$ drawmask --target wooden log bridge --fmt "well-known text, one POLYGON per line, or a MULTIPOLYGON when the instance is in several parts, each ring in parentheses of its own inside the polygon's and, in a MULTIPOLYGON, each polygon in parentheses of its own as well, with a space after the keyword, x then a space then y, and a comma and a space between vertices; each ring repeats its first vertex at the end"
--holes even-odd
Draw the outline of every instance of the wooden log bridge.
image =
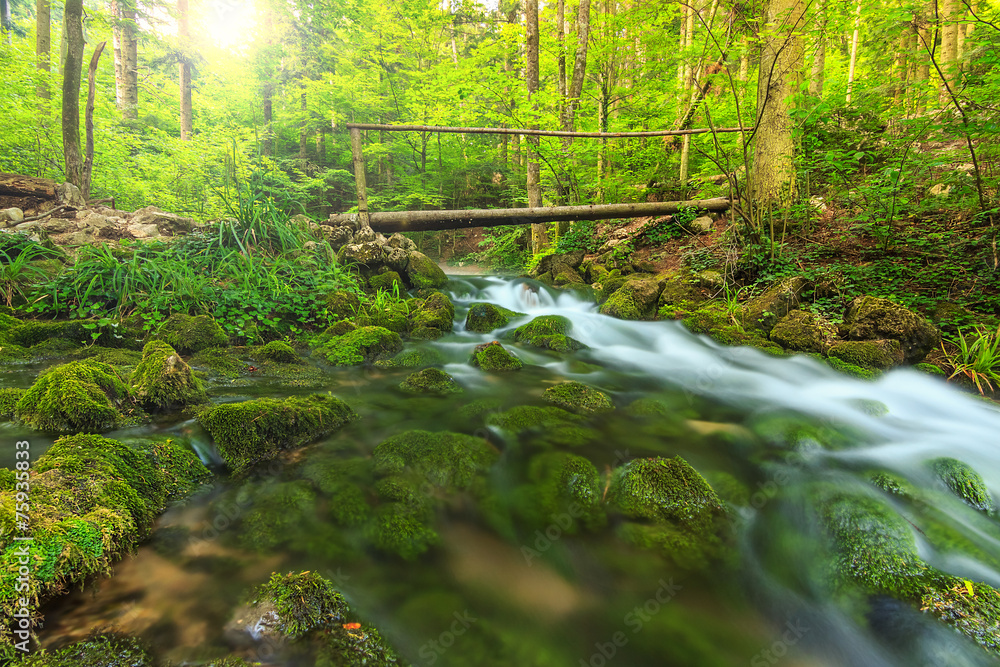
POLYGON ((504 209, 441 210, 374 212, 333 215, 325 224, 335 226, 364 222, 365 217, 374 231, 386 233, 488 227, 503 225, 522 225, 535 223, 658 216, 672 214, 685 207, 708 211, 724 211, 730 208, 730 200, 723 198, 703 200, 548 207, 504 209))

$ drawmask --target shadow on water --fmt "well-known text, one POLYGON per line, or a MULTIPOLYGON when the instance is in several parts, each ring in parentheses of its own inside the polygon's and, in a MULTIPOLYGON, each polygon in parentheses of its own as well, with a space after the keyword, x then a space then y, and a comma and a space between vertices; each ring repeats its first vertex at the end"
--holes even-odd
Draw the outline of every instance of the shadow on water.
MULTIPOLYGON (((411 369, 326 369, 327 389, 353 406, 363 418, 329 438, 262 467, 246 480, 227 480, 161 517, 151 541, 116 567, 114 575, 50 604, 41 637, 51 647, 85 636, 95 628, 110 627, 142 636, 165 658, 194 665, 232 651, 226 628, 244 593, 276 571, 309 570, 325 575, 414 665, 631 665, 994 665, 986 653, 943 624, 890 597, 861 598, 837 586, 831 565, 837 558, 817 520, 818 499, 849 493, 878 500, 912 525, 920 559, 945 572, 1000 587, 1000 524, 950 496, 928 470, 927 461, 942 456, 958 458, 977 470, 991 489, 1000 489, 1000 411, 916 372, 898 369, 871 383, 848 378, 805 356, 777 358, 749 348, 724 348, 671 322, 629 322, 603 317, 590 300, 527 280, 461 277, 449 285, 457 314, 453 333, 435 342, 411 344, 434 349, 465 392, 445 398, 410 397, 396 388, 411 369), (550 451, 568 451, 588 458, 602 474, 634 458, 681 456, 706 477, 729 507, 726 554, 708 561, 638 548, 620 537, 628 527, 618 518, 576 535, 558 515, 527 521, 532 457, 550 451), (405 560, 373 550, 370 535, 348 515, 340 482, 386 438, 413 428, 484 436, 500 452, 485 494, 448 496, 436 522, 438 543, 418 558, 405 560), (577 380, 609 393, 619 410, 575 424, 560 424, 511 435, 490 418, 518 405, 544 405, 543 390, 564 380, 577 380), (572 321, 571 335, 588 347, 562 355, 513 343, 506 335, 541 313, 562 315, 572 321), (526 363, 524 370, 506 375, 487 374, 467 364, 473 346, 498 339, 526 363), (490 335, 465 331, 468 306, 484 300, 524 314, 490 335), (919 490, 909 497, 888 493, 871 481, 880 472, 919 490)), ((218 466, 219 456, 195 423, 165 427, 192 440, 204 460, 218 466)), ((249 646, 241 654, 268 664, 301 664, 274 647, 249 646)), ((218 393, 216 401, 275 394, 274 387, 262 384, 218 393)), ((373 481, 360 473, 355 482, 374 503, 373 481)))

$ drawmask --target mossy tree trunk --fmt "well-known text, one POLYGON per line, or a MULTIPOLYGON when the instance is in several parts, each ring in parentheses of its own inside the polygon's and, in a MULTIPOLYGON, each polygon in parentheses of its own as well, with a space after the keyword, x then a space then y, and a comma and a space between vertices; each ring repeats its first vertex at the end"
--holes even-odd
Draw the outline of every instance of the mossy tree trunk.
POLYGON ((113 43, 115 60, 116 106, 125 119, 138 119, 138 63, 137 59, 138 29, 136 22, 136 9, 134 0, 113 0, 112 7, 114 18, 113 43))
POLYGON ((758 85, 757 118, 750 186, 750 198, 758 210, 790 204, 796 195, 795 145, 792 133, 793 125, 790 113, 793 95, 799 88, 803 59, 801 36, 805 3, 801 0, 771 0, 766 15, 766 24, 762 37, 758 85))
POLYGON ((80 118, 79 97, 81 81, 84 43, 83 30, 83 0, 66 0, 65 6, 63 31, 66 44, 66 53, 63 64, 62 109, 62 130, 66 180, 80 188, 83 184, 83 159, 80 142, 80 118))

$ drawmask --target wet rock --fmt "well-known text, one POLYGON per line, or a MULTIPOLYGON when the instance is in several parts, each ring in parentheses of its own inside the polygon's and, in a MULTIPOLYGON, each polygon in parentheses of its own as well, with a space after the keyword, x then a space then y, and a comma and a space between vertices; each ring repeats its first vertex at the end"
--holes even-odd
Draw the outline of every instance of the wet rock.
POLYGON ((928 465, 938 479, 957 496, 973 508, 988 514, 993 513, 995 509, 993 498, 981 476, 969 465, 954 458, 942 457, 930 461, 928 465))
POLYGON ((263 642, 273 644, 299 639, 314 631, 331 628, 343 624, 349 618, 349 606, 343 595, 336 591, 331 583, 314 572, 272 574, 270 580, 251 595, 253 601, 237 610, 224 629, 224 635, 231 644, 244 647, 263 642))
POLYGON ((813 313, 800 310, 795 310, 779 320, 770 333, 770 339, 788 350, 822 353, 828 349, 832 341, 836 337, 837 331, 835 326, 821 317, 813 313))
POLYGON ((777 322, 797 307, 801 301, 801 295, 807 284, 806 279, 800 276, 792 276, 780 281, 771 287, 761 295, 750 300, 743 308, 743 321, 745 326, 768 334, 777 322))
POLYGON ((364 364, 391 357, 402 349, 402 341, 398 333, 376 326, 365 326, 354 329, 321 344, 314 350, 313 354, 336 366, 348 366, 364 364))
POLYGON ((333 432, 350 422, 358 419, 358 415, 344 402, 328 394, 315 394, 304 397, 292 397, 282 400, 267 398, 217 405, 200 412, 198 420, 212 438, 226 463, 236 472, 242 472, 257 463, 275 458, 281 451, 301 446, 333 432))
POLYGON ((408 349, 403 351, 389 359, 376 361, 374 365, 381 368, 416 368, 436 364, 443 364, 445 361, 443 354, 436 348, 432 347, 418 347, 408 349))
POLYGON ((402 391, 413 394, 429 394, 442 396, 457 393, 462 393, 463 389, 458 384, 451 375, 435 368, 429 368, 416 372, 407 377, 399 386, 402 391))
POLYGON ((654 278, 628 280, 615 291, 600 308, 600 313, 621 319, 634 320, 643 320, 652 319, 656 313, 657 301, 662 289, 663 284, 654 278))
POLYGON ((144 347, 142 360, 131 374, 130 381, 133 396, 149 411, 171 410, 208 401, 204 386, 201 380, 193 376, 190 366, 184 362, 171 346, 161 341, 151 341, 144 347))
POLYGON ((871 340, 867 341, 847 341, 834 344, 827 352, 828 356, 858 367, 869 369, 884 370, 901 364, 904 358, 900 343, 896 340, 871 340))
POLYGON ((938 346, 941 340, 940 333, 937 328, 923 317, 889 300, 868 296, 862 296, 856 298, 850 305, 844 317, 844 327, 850 340, 869 340, 892 339, 900 342, 905 363, 912 364, 921 361, 930 350, 938 346))
POLYGON ((339 251, 344 246, 352 242, 353 238, 353 234, 352 230, 345 226, 331 227, 325 225, 321 227, 321 232, 326 240, 335 251, 339 251))
POLYGON ((587 415, 613 411, 614 405, 609 396, 594 388, 578 382, 562 382, 546 389, 543 396, 548 401, 560 407, 580 414, 587 415))
POLYGON ((606 525, 606 514, 602 503, 603 489, 600 476, 595 466, 587 458, 563 452, 546 452, 535 456, 531 461, 528 470, 529 483, 516 490, 514 495, 515 511, 529 526, 544 527, 551 524, 554 517, 563 517, 566 522, 559 526, 567 534, 575 534, 583 530, 596 530, 606 525))
POLYGON ((415 250, 411 250, 405 271, 407 279, 411 286, 418 289, 423 288, 438 288, 443 286, 447 283, 448 279, 445 273, 435 262, 425 255, 415 250))
POLYGON ((449 297, 441 292, 435 292, 428 297, 410 314, 411 332, 410 337, 423 340, 431 340, 436 339, 453 330, 454 320, 454 307, 449 297))
POLYGON ((527 344, 536 347, 553 350, 559 352, 565 352, 583 349, 585 345, 567 335, 572 327, 571 321, 562 316, 554 315, 537 317, 516 329, 513 335, 515 342, 527 344))
POLYGON ((121 426, 129 421, 123 410, 128 411, 131 396, 129 389, 111 366, 91 359, 86 359, 57 366, 40 376, 18 403, 15 410, 16 418, 35 429, 51 432, 87 431, 102 432, 121 426))
POLYGON ((282 341, 271 341, 259 349, 256 354, 260 358, 266 360, 282 363, 302 363, 300 357, 290 345, 282 341))
POLYGON ((209 315, 192 316, 181 313, 174 313, 162 324, 155 337, 165 342, 182 354, 191 354, 207 348, 222 346, 228 344, 228 337, 216 320, 209 315))
POLYGON ((543 256, 535 268, 532 272, 532 276, 539 276, 545 273, 551 273, 554 275, 562 271, 567 271, 575 274, 577 269, 580 267, 586 254, 584 250, 579 250, 566 253, 560 253, 543 256))
POLYGON ((491 303, 475 303, 470 306, 466 319, 466 329, 478 333, 487 333, 507 325, 511 319, 524 315, 491 303))
POLYGON ((497 340, 492 342, 476 346, 470 360, 470 364, 489 372, 499 372, 520 370, 523 366, 523 362, 504 348, 497 340))

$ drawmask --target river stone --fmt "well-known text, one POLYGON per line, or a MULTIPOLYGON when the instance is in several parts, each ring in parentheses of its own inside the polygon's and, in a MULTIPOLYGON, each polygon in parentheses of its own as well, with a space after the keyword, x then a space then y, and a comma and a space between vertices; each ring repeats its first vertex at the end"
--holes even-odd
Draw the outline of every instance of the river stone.
POLYGON ((798 306, 801 300, 801 294, 807 283, 806 278, 799 276, 791 276, 775 284, 761 295, 752 299, 744 306, 743 313, 744 325, 760 331, 765 334, 769 334, 777 322, 798 306))
POLYGON ((634 320, 641 320, 652 319, 656 311, 657 301, 663 286, 662 282, 652 278, 628 280, 616 290, 600 308, 600 313, 621 319, 634 320))
POLYGON ((385 254, 382 246, 373 241, 364 243, 352 243, 345 245, 339 250, 337 258, 339 263, 354 263, 371 270, 373 270, 384 264, 385 254))
POLYGON ((413 288, 436 288, 444 286, 449 281, 443 270, 431 259, 418 251, 414 250, 409 252, 409 259, 405 270, 407 279, 413 288))
POLYGON ((847 363, 864 368, 882 370, 900 365, 904 361, 904 357, 899 340, 883 339, 881 340, 857 341, 847 341, 836 344, 829 348, 827 353, 830 358, 839 359, 847 363))
POLYGON ((148 232, 148 225, 153 225, 158 232, 147 236, 153 236, 165 235, 170 236, 190 232, 194 225, 194 219, 163 211, 153 206, 148 206, 133 213, 130 219, 129 228, 131 232, 133 227, 139 227, 148 232))
POLYGON ((23 211, 19 208, 13 207, 6 209, 0 210, 0 222, 7 223, 18 224, 22 222, 24 218, 23 211))
POLYGON ((581 414, 587 415, 613 411, 614 405, 610 398, 603 392, 587 385, 573 381, 558 384, 545 390, 544 395, 545 400, 567 410, 581 414))
POLYGON ((65 236, 61 237, 61 245, 70 246, 79 246, 86 245, 94 241, 94 235, 93 230, 82 230, 71 233, 65 236))
POLYGON ((807 311, 794 310, 776 323, 770 334, 770 339, 788 350, 807 352, 824 352, 829 348, 831 341, 836 335, 836 326, 819 316, 807 311))
POLYGON ((844 316, 844 328, 847 332, 847 338, 856 341, 891 339, 899 341, 902 348, 903 359, 908 365, 920 362, 929 352, 940 344, 941 338, 939 330, 931 323, 921 316, 890 300, 869 296, 861 296, 853 300, 844 316))

